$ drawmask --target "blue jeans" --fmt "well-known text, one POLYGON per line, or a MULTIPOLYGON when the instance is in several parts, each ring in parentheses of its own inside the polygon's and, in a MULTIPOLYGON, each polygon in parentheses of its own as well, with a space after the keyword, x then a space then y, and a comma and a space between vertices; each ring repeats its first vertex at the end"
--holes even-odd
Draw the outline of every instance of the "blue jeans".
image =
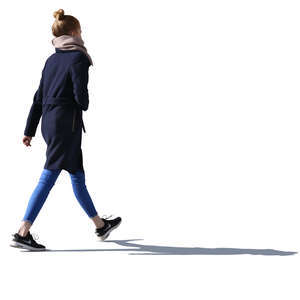
MULTIPOLYGON (((28 221, 32 224, 37 216, 42 207, 45 202, 50 191, 54 185, 58 176, 60 175, 61 169, 55 170, 43 169, 40 179, 29 200, 25 214, 22 220, 24 221, 28 221)), ((95 208, 91 198, 87 190, 85 183, 85 173, 81 171, 78 171, 74 174, 69 173, 71 180, 74 193, 79 203, 89 217, 91 218, 97 215, 97 212, 95 208)))

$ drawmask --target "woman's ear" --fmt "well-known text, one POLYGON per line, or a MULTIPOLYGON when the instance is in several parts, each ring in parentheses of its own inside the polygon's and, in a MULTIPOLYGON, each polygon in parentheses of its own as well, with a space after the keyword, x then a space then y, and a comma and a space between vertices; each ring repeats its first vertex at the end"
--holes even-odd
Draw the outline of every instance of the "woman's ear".
POLYGON ((71 31, 71 35, 74 36, 81 35, 81 30, 77 30, 79 31, 71 31))

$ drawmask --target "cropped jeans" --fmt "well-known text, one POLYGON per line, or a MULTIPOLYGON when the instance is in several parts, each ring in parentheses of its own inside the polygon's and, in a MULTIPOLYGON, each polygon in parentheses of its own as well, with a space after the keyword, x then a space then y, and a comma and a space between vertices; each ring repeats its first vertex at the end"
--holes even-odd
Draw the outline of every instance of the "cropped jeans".
MULTIPOLYGON (((53 170, 46 169, 44 168, 40 177, 39 181, 30 198, 27 207, 25 214, 22 220, 30 222, 32 224, 35 220, 42 207, 45 202, 50 191, 54 185, 58 176, 60 175, 61 169, 53 170)), ((83 209, 87 215, 91 218, 96 216, 97 212, 95 208, 92 200, 87 190, 85 183, 85 173, 82 171, 77 171, 75 174, 69 173, 71 180, 73 190, 76 198, 83 209)))

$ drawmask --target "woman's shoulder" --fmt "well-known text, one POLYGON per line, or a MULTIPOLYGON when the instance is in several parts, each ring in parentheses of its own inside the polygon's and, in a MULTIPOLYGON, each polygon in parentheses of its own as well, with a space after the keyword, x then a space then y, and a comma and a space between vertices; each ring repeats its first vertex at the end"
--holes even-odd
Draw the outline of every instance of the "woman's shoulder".
POLYGON ((46 63, 49 61, 53 61, 54 63, 57 59, 60 63, 61 61, 61 56, 63 53, 64 58, 63 61, 68 64, 74 64, 82 62, 85 63, 90 64, 87 56, 83 51, 77 50, 60 50, 62 51, 57 51, 53 53, 46 59, 46 63))
POLYGON ((89 60, 85 53, 81 51, 77 50, 72 50, 74 51, 65 51, 63 54, 64 56, 62 60, 61 55, 57 52, 53 53, 49 56, 47 57, 44 65, 44 69, 46 69, 48 64, 51 69, 56 66, 63 64, 67 68, 71 67, 72 66, 77 65, 84 69, 89 68, 90 64, 91 65, 89 60))
POLYGON ((78 51, 74 51, 73 63, 75 64, 78 63, 85 63, 89 65, 90 65, 89 59, 88 59, 87 55, 83 52, 79 50, 78 51))

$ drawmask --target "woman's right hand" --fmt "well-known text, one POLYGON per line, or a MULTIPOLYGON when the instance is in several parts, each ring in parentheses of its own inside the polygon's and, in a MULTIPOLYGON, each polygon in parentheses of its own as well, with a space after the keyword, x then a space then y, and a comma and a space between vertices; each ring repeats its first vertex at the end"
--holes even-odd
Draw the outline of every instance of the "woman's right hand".
POLYGON ((23 144, 27 146, 31 146, 30 142, 31 142, 32 137, 28 136, 24 136, 23 139, 23 144))

